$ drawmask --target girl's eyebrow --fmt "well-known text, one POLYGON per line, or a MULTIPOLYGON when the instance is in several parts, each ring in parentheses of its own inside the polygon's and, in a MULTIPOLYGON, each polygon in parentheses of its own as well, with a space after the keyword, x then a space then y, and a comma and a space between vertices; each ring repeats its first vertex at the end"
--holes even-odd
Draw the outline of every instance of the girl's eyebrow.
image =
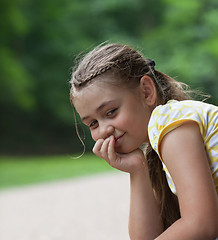
MULTIPOLYGON (((100 112, 104 107, 116 101, 114 100, 108 100, 110 101, 106 101, 101 104, 96 110, 96 112, 100 112)), ((88 119, 89 117, 90 119, 90 116, 86 116, 81 119, 83 121, 88 119)))

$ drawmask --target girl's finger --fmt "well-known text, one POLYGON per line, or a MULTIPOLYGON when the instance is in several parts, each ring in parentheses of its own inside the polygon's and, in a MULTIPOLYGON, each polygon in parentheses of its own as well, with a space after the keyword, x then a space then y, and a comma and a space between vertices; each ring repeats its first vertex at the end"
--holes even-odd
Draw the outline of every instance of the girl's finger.
POLYGON ((104 141, 104 139, 100 139, 98 140, 97 140, 93 148, 93 153, 99 157, 101 158, 101 148, 104 141))
POLYGON ((113 136, 111 137, 110 138, 110 139, 108 147, 108 157, 110 160, 110 162, 114 162, 116 159, 117 155, 115 151, 115 140, 113 136))
POLYGON ((105 140, 104 141, 101 148, 101 152, 102 158, 103 158, 110 164, 109 158, 108 155, 108 148, 110 140, 110 138, 108 138, 105 140))

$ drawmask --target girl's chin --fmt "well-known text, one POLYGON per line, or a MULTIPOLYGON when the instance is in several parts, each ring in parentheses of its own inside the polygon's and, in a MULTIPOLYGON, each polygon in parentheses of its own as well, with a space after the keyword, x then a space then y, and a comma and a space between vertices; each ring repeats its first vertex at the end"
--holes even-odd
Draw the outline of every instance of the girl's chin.
POLYGON ((134 148, 130 148, 126 149, 119 147, 121 148, 115 148, 115 151, 120 154, 126 154, 130 153, 139 148, 140 147, 134 148))

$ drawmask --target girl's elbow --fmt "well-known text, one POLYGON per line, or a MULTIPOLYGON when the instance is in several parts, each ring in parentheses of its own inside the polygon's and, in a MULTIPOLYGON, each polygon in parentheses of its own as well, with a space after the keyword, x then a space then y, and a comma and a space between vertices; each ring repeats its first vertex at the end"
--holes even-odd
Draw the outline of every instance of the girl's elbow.
MULTIPOLYGON (((211 226, 206 229, 205 230, 202 234, 204 237, 205 235, 204 239, 207 240, 213 240, 217 239, 218 235, 218 225, 216 226, 212 226, 211 228, 211 226)), ((200 227, 201 229, 201 226, 200 227)))
POLYGON ((209 217, 207 222, 207 220, 205 221, 207 224, 208 234, 210 238, 211 236, 211 239, 216 239, 218 236, 218 208, 217 211, 215 210, 213 215, 209 217))
POLYGON ((211 235, 211 239, 215 239, 218 238, 218 216, 217 216, 214 222, 211 227, 210 229, 209 227, 209 234, 211 235))
POLYGON ((192 220, 194 221, 189 223, 189 228, 190 230, 193 234, 193 236, 198 236, 200 240, 201 239, 208 240, 213 240, 217 238, 218 236, 218 218, 210 217, 212 216, 208 217, 205 216, 204 218, 200 219, 194 219, 192 220))
POLYGON ((207 227, 209 228, 205 230, 205 239, 211 240, 209 239, 213 240, 217 238, 218 236, 218 222, 216 226, 215 227, 215 223, 213 226, 207 227))

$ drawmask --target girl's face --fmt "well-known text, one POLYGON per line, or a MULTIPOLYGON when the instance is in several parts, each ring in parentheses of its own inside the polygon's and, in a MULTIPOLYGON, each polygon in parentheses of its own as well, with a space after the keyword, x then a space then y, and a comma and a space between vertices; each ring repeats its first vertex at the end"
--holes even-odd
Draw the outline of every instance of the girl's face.
POLYGON ((152 109, 145 103, 143 94, 139 86, 133 90, 116 86, 109 84, 95 81, 94 83, 80 90, 76 97, 74 99, 74 105, 81 118, 82 122, 87 125, 90 129, 92 137, 96 142, 99 139, 105 139, 112 135, 115 137, 115 151, 119 153, 128 153, 140 147, 142 143, 148 141, 148 133, 147 128, 152 109))

